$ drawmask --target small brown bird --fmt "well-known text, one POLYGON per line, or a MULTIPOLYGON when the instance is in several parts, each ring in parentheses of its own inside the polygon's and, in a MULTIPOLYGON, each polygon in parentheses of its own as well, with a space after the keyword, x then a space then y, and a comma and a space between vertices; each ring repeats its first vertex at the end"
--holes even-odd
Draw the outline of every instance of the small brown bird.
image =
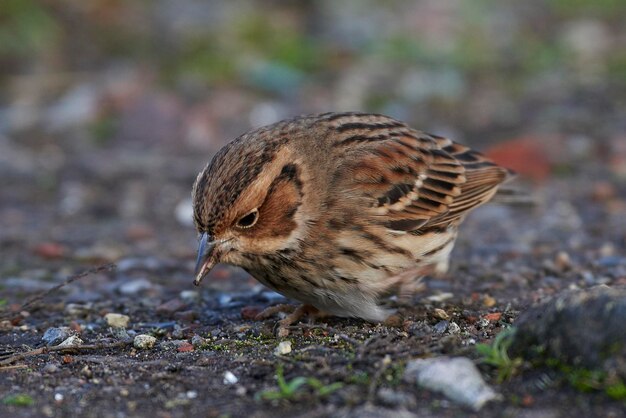
MULTIPOLYGON (((240 266, 267 287, 305 304, 280 322, 279 334, 286 335, 288 326, 299 319, 303 313, 325 313, 377 322, 385 320, 392 312, 378 305, 381 296, 414 283, 416 277, 446 271, 459 226, 469 211, 490 200, 511 173, 475 151, 445 138, 412 129, 404 123, 383 115, 356 113, 325 113, 286 120, 244 134, 222 148, 198 176, 192 191, 195 224, 201 235, 196 270, 196 285, 219 262, 240 266)), ((268 308, 262 317, 278 309, 268 308)))

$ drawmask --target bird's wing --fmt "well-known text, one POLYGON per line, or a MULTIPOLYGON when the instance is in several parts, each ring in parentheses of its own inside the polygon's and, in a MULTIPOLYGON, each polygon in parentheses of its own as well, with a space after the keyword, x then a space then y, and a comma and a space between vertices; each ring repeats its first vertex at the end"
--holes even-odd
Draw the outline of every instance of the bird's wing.
POLYGON ((352 122, 359 132, 336 141, 336 147, 344 147, 343 162, 335 177, 338 187, 337 192, 363 198, 367 205, 365 209, 375 220, 391 230, 419 233, 432 227, 445 227, 461 219, 467 212, 489 200, 497 190, 497 186, 511 174, 508 170, 497 165, 478 152, 445 138, 427 134, 410 129, 404 125, 392 126, 393 118, 388 121, 372 124, 352 122))

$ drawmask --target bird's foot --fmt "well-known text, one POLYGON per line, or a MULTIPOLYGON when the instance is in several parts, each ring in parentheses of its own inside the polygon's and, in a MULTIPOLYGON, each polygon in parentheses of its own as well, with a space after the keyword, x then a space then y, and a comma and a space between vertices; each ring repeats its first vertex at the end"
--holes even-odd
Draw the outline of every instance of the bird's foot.
POLYGON ((288 315, 277 323, 276 335, 279 337, 285 337, 290 334, 289 327, 298 321, 304 316, 308 316, 312 320, 313 320, 320 315, 320 311, 316 308, 314 306, 305 304, 295 307, 292 305, 282 304, 280 305, 276 305, 265 309, 257 315, 255 319, 260 320, 266 319, 275 314, 281 312, 288 313, 288 315))
POLYGON ((296 308, 296 306, 288 304, 280 304, 271 306, 264 309, 254 317, 255 320, 263 320, 268 318, 278 313, 285 313, 289 314, 293 312, 296 308))

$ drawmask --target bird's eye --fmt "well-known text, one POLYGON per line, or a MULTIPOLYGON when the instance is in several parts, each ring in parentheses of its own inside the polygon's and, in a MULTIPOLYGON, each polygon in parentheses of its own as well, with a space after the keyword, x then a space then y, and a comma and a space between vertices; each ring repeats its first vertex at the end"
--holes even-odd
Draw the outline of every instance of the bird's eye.
POLYGON ((249 228, 251 227, 257 222, 258 218, 258 209, 254 209, 242 217, 237 221, 236 226, 240 228, 249 228))

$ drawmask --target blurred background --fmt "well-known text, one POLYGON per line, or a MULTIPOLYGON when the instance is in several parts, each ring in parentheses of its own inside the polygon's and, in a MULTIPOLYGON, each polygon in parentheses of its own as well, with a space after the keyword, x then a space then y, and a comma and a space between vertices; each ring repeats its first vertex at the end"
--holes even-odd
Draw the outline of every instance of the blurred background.
MULTIPOLYGON (((133 0, 3 0, 0 4, 0 247, 3 279, 16 275, 35 277, 76 263, 149 257, 192 264, 196 236, 191 222, 190 193, 195 176, 217 149, 246 130, 304 113, 350 110, 378 112, 402 119, 419 129, 447 136, 483 150, 520 173, 522 183, 539 196, 548 196, 545 222, 570 222, 568 228, 576 229, 589 218, 614 223, 625 208, 623 197, 626 170, 626 2, 620 0, 530 0, 524 1, 478 0, 371 1, 133 0), (582 214, 587 200, 606 202, 602 209, 582 214)), ((624 245, 624 233, 608 230, 610 245, 624 245)), ((190 281, 189 270, 172 273, 190 281)))

